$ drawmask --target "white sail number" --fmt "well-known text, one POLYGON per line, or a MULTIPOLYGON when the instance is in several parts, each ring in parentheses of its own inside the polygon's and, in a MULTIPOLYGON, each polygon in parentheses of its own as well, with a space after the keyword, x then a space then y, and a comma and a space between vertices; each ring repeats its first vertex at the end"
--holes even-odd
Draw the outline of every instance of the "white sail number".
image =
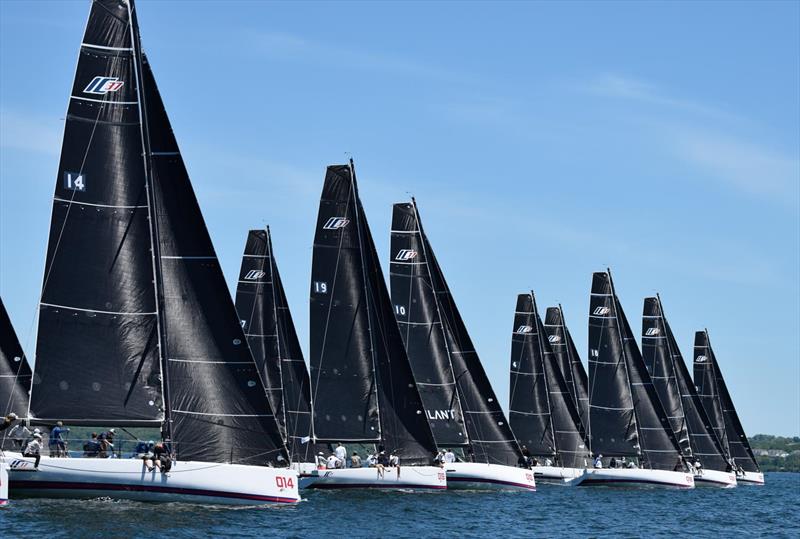
POLYGON ((64 172, 64 185, 65 189, 76 191, 84 192, 86 189, 86 179, 84 174, 77 173, 73 172, 64 172))

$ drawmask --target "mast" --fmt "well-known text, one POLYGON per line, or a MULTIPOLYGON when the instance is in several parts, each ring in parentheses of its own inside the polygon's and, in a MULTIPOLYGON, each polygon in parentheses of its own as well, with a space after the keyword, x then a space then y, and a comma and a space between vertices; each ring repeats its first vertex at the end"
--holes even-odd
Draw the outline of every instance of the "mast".
POLYGON ((278 309, 276 293, 276 276, 273 270, 274 265, 273 260, 272 245, 269 225, 266 228, 266 237, 267 255, 269 263, 269 280, 272 298, 272 309, 275 322, 275 332, 277 355, 277 360, 278 373, 280 381, 281 408, 282 420, 286 433, 284 439, 288 444, 288 426, 286 412, 286 404, 284 396, 283 379, 283 367, 282 363, 284 358, 283 350, 281 340, 281 332, 279 329, 279 324, 278 309))
POLYGON ((129 24, 133 50, 133 62, 137 99, 139 103, 138 110, 143 152, 144 185, 148 202, 147 206, 154 280, 156 323, 158 357, 161 375, 160 377, 164 418, 161 430, 162 440, 172 440, 172 422, 170 408, 168 369, 165 362, 164 353, 167 349, 166 322, 163 316, 164 290, 160 251, 159 232, 158 233, 159 219, 157 213, 156 193, 152 185, 152 155, 148 125, 146 97, 143 91, 143 57, 138 23, 133 0, 122 0, 127 3, 129 24))
MULTIPOLYGON (((367 265, 364 258, 365 247, 364 240, 362 236, 362 228, 360 216, 361 210, 361 205, 354 169, 354 163, 352 158, 350 158, 348 164, 351 181, 352 194, 356 205, 355 218, 358 235, 359 251, 364 290, 364 301, 367 303, 368 314, 371 296, 369 292, 367 272, 367 265)), ((375 342, 372 327, 372 316, 368 315, 366 319, 369 338, 369 352, 372 363, 372 370, 376 386, 380 385, 379 374, 375 354, 375 342)), ((380 398, 376 398, 378 438, 385 442, 383 434, 380 398)))

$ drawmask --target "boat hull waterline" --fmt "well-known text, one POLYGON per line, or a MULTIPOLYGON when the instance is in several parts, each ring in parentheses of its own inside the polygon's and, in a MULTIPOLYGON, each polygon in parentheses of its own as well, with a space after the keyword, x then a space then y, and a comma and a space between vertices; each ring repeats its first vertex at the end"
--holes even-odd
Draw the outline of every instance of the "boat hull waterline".
POLYGON ((531 470, 503 465, 480 463, 455 462, 446 464, 444 468, 446 472, 447 482, 447 488, 451 490, 521 490, 536 491, 535 476, 531 470))
POLYGON ((8 460, 11 492, 13 496, 51 498, 86 498, 105 497, 146 501, 236 505, 291 504, 301 500, 298 492, 299 478, 294 470, 255 466, 187 461, 176 461, 167 475, 156 470, 148 471, 140 459, 44 458, 36 471, 33 459, 12 456, 8 460))
POLYGON ((662 470, 638 469, 587 469, 581 476, 573 480, 574 486, 594 486, 598 485, 613 486, 649 486, 660 487, 691 488, 695 487, 694 475, 690 473, 662 470))
POLYGON ((764 485, 764 474, 760 472, 744 472, 744 475, 737 476, 737 481, 739 484, 756 485, 764 485))
POLYGON ((711 487, 732 488, 737 486, 737 479, 735 473, 715 470, 704 469, 701 474, 694 474, 696 488, 697 487, 711 487))
POLYGON ((586 469, 582 468, 569 468, 553 466, 536 466, 532 468, 536 481, 548 483, 569 483, 574 479, 581 477, 586 469))
POLYGON ((354 488, 406 490, 410 489, 431 490, 442 490, 447 488, 447 479, 445 471, 439 467, 429 466, 401 466, 398 473, 398 467, 386 467, 382 476, 378 473, 378 468, 354 468, 314 470, 310 473, 301 475, 300 480, 300 488, 319 489, 350 489, 354 488))

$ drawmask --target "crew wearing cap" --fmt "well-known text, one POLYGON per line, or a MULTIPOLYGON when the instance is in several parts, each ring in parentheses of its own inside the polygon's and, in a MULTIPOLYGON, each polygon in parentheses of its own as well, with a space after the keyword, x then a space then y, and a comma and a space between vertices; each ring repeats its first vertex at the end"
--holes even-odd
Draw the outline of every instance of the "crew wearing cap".
POLYGON ((23 456, 28 457, 35 457, 35 461, 34 465, 38 470, 39 463, 41 458, 42 440, 42 435, 36 432, 32 435, 32 439, 27 445, 23 453, 23 456))
POLYGON ((11 412, 3 418, 2 424, 0 422, 0 432, 6 429, 13 424, 14 421, 18 419, 18 417, 15 413, 11 412))

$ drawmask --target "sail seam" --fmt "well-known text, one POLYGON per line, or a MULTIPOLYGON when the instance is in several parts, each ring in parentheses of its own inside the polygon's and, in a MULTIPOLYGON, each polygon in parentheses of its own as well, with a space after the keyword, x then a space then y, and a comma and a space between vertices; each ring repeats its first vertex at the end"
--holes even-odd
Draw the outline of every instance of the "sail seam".
POLYGON ((40 306, 44 306, 56 308, 62 308, 70 310, 75 310, 85 312, 106 314, 115 315, 147 316, 158 314, 155 312, 124 312, 108 311, 75 307, 50 303, 40 302, 40 306))

